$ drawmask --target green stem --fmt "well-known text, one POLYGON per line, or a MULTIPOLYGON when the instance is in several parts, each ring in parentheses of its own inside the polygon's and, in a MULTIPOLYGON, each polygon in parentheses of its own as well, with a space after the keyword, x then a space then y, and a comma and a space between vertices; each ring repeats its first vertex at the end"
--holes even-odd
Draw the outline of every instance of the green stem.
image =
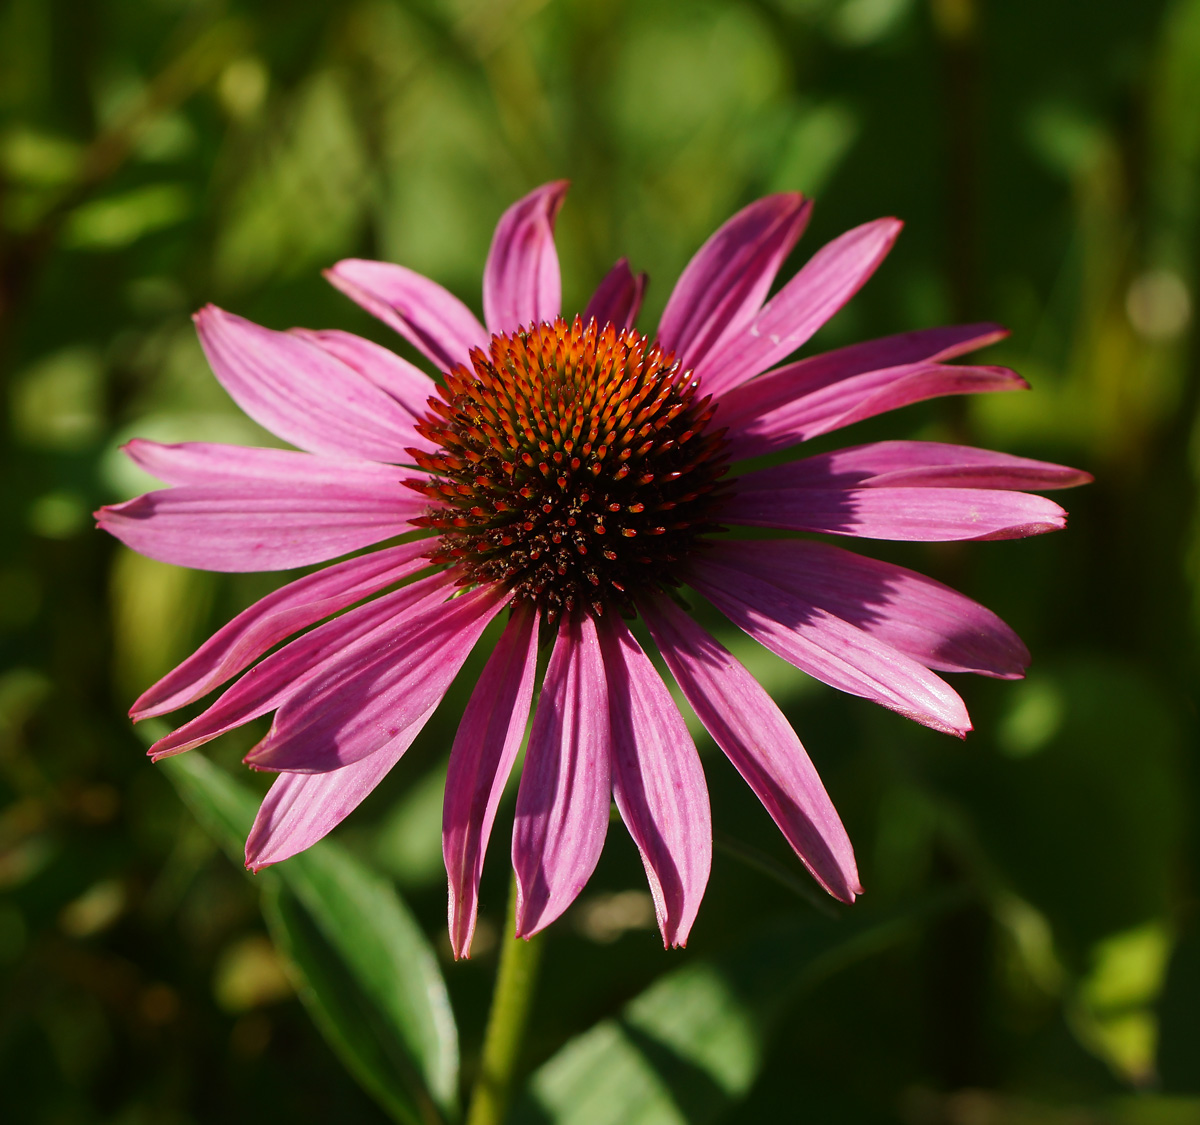
POLYGON ((472 1092, 466 1125, 501 1125, 508 1107, 536 981, 541 949, 541 939, 525 940, 508 936, 515 931, 516 883, 513 879, 508 914, 508 933, 503 937, 495 987, 484 1040, 479 1071, 472 1092))

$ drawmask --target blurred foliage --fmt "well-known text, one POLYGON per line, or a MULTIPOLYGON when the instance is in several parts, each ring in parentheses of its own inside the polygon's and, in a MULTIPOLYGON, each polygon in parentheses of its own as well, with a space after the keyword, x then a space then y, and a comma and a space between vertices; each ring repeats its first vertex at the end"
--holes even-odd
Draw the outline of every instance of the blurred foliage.
MULTIPOLYGON (((272 326, 342 327, 406 349, 321 280, 319 269, 348 254, 397 260, 445 282, 473 306, 494 219, 514 197, 555 176, 575 183, 558 227, 566 309, 581 308, 602 272, 622 254, 653 278, 642 327, 652 327, 681 265, 721 219, 764 191, 801 188, 819 201, 801 256, 844 228, 886 213, 904 217, 908 230, 878 276, 814 343, 816 347, 968 317, 1002 320, 1014 331, 988 358, 1026 373, 1034 393, 920 405, 836 436, 839 443, 889 436, 967 440, 1091 468, 1098 484, 1069 496, 1071 531, 1031 542, 880 549, 960 587, 1017 626, 1036 657, 1025 683, 961 682, 978 728, 964 746, 823 688, 723 632, 788 711, 846 817, 869 893, 834 917, 811 906, 803 872, 731 767, 702 739, 719 839, 709 891, 688 952, 661 952, 635 850, 617 831, 580 903, 550 931, 525 1064, 532 1077, 517 1117, 536 1122, 797 1120, 932 1125, 1182 1125, 1200 1120, 1200 854, 1196 639, 1200 626, 1200 354, 1193 322, 1200 271, 1200 0, 307 0, 0 0, 0 349, 4 521, 0 578, 0 1114, 17 1123, 377 1122, 398 1096, 362 1060, 411 1034, 410 1009, 373 1014, 371 953, 347 953, 346 919, 302 879, 241 875, 143 752, 124 712, 134 695, 277 579, 188 573, 134 556, 91 530, 90 509, 149 486, 116 450, 128 437, 270 443, 211 379, 187 317, 209 299, 272 326), (353 1057, 372 1102, 337 1059, 353 1057)), ((461 1082, 473 1078, 505 906, 504 812, 486 876, 475 958, 455 965, 444 937, 438 795, 449 739, 480 660, 472 659, 445 706, 386 783, 338 833, 337 861, 375 909, 423 947, 396 887, 439 957, 462 1048, 461 1082)), ((235 777, 252 731, 230 735, 209 754, 235 777)), ((445 1063, 425 1062, 440 1103, 454 1112, 445 1063)))

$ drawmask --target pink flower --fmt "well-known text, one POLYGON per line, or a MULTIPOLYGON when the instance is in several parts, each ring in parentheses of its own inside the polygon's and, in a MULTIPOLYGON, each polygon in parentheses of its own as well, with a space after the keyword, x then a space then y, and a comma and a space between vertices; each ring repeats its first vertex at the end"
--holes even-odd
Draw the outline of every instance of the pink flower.
POLYGON ((414 531, 420 537, 345 560, 291 582, 237 616, 133 705, 135 720, 174 711, 241 674, 205 711, 151 747, 153 759, 185 751, 270 711, 275 719, 246 762, 278 774, 247 841, 246 864, 255 869, 284 860, 323 837, 358 805, 415 740, 489 622, 506 610, 507 623, 464 712, 451 753, 443 813, 450 933, 456 956, 470 952, 483 854, 532 708, 540 639, 550 647, 518 792, 511 854, 518 882, 517 933, 529 937, 563 913, 589 878, 603 846, 612 798, 641 852, 665 944, 685 944, 709 876, 712 826, 702 764, 669 691, 626 622, 640 613, 682 693, 823 888, 845 902, 861 892, 851 844, 819 777, 783 714, 745 668, 682 609, 673 591, 689 585, 758 642, 818 679, 960 738, 971 727, 963 702, 937 671, 1019 678, 1029 657, 1018 637, 988 609, 917 573, 808 538, 720 538, 721 525, 912 541, 1015 538, 1064 527, 1062 508, 1025 490, 1070 487, 1090 478, 1071 468, 965 447, 913 440, 871 443, 735 475, 728 466, 916 401, 951 394, 1024 389, 1024 381, 1008 369, 946 362, 1004 336, 994 324, 919 330, 784 364, 874 273, 901 229, 894 218, 864 224, 826 245, 768 301, 769 287, 809 218, 810 203, 795 193, 762 198, 733 217, 694 256, 672 292, 653 343, 632 330, 645 283, 620 260, 573 323, 562 319, 553 223, 568 186, 558 181, 530 193, 501 217, 483 275, 484 326, 448 291, 397 264, 347 259, 329 271, 332 283, 406 337, 444 375, 440 383, 381 346, 342 332, 272 331, 210 306, 195 317, 214 374, 245 412, 298 450, 130 442, 132 460, 172 487, 99 511, 99 524, 135 550, 173 564, 222 571, 279 570, 321 563, 414 531))

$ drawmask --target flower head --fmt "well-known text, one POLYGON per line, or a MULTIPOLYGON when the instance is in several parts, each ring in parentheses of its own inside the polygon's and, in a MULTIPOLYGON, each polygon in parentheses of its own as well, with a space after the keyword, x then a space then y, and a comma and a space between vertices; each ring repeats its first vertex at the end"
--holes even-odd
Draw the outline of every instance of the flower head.
POLYGON ((454 953, 470 952, 484 851, 533 706, 540 646, 549 649, 518 791, 511 853, 518 883, 517 933, 529 937, 563 912, 586 883, 601 853, 613 800, 642 854, 665 944, 685 944, 709 875, 712 830, 703 770, 682 715, 626 621, 640 614, 683 695, 821 885, 845 902, 861 893, 852 848, 832 803, 788 720, 746 669, 683 609, 676 590, 689 586, 764 646, 818 679, 960 737, 971 727, 962 699, 936 672, 967 671, 1007 679, 1021 676, 1029 655, 1015 634, 986 608, 917 573, 810 538, 728 539, 725 526, 898 540, 999 539, 1064 527, 1062 508, 1025 490, 1069 487, 1090 478, 1063 466, 949 444, 909 441, 871 443, 739 474, 735 464, 909 403, 948 394, 1017 390, 1027 385, 1008 369, 947 363, 1005 335, 991 324, 921 330, 783 363, 868 280, 900 232, 895 219, 864 224, 828 244, 768 300, 776 273, 806 224, 810 203, 795 193, 762 198, 721 226, 684 269, 652 338, 633 329, 646 280, 618 261, 580 316, 563 319, 553 224, 567 185, 554 182, 518 201, 501 217, 484 272, 485 328, 459 300, 430 280, 394 264, 349 259, 332 268, 329 280, 412 342, 439 373, 438 381, 387 349, 345 332, 271 331, 209 306, 195 320, 214 373, 244 411, 296 450, 131 441, 128 455, 171 487, 98 512, 99 524, 136 550, 166 562, 223 571, 289 569, 351 556, 293 581, 241 613, 134 703, 135 720, 174 711, 240 675, 207 709, 150 748, 155 759, 197 746, 272 711, 269 733, 246 756, 250 766, 278 773, 247 841, 246 864, 255 869, 286 859, 321 838, 354 809, 412 744, 489 623, 503 612, 507 622, 464 711, 450 756, 442 827, 454 953), (404 542, 353 554, 413 532, 404 542))

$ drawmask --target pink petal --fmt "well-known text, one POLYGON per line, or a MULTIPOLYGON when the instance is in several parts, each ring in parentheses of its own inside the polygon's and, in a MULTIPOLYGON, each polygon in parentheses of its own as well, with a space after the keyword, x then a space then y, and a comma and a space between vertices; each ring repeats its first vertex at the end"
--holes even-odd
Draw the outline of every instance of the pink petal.
POLYGON ((322 349, 356 371, 386 393, 410 415, 409 427, 402 436, 407 445, 425 445, 429 443, 412 426, 429 411, 428 399, 436 393, 436 384, 428 375, 390 350, 360 336, 337 330, 316 331, 293 329, 293 333, 322 349))
POLYGON ((601 327, 610 322, 619 330, 633 327, 642 303, 648 275, 640 273, 635 277, 632 273, 627 259, 621 258, 601 282, 588 304, 582 318, 585 324, 593 318, 601 327))
POLYGON ((283 773, 277 777, 264 799, 246 842, 245 861, 247 867, 255 872, 301 852, 324 837, 364 800, 401 757, 415 735, 414 730, 408 740, 396 739, 379 753, 337 770, 320 774, 283 773))
POLYGON ((130 713, 136 721, 167 713, 196 700, 249 666, 280 640, 430 565, 425 557, 430 547, 428 541, 417 541, 354 558, 296 580, 256 602, 213 635, 199 649, 147 691, 135 703, 130 713))
POLYGON ((1046 533, 1065 527, 1066 514, 1060 506, 1043 497, 1016 492, 967 488, 872 487, 853 489, 773 486, 771 479, 752 472, 738 482, 737 492, 721 506, 719 518, 727 523, 900 541, 938 541, 1011 539, 1046 533))
POLYGON ((920 364, 940 363, 986 346, 1006 337, 1009 333, 1001 326, 991 322, 920 330, 871 340, 811 356, 776 369, 726 392, 721 399, 721 421, 735 432, 759 416, 786 406, 797 398, 851 377, 881 370, 920 364))
POLYGON ((768 375, 737 388, 721 400, 720 424, 730 425, 730 456, 734 460, 773 452, 876 415, 933 398, 951 395, 1006 392, 1029 389, 1026 381, 1008 368, 920 363, 862 373, 793 397, 784 396, 785 387, 771 388, 766 386, 775 376, 768 375), (764 390, 753 400, 761 384, 764 390), (770 407, 777 398, 782 405, 770 407))
POLYGON ((469 956, 477 915, 479 882, 488 841, 502 794, 525 733, 532 697, 537 658, 539 613, 518 606, 471 695, 451 751, 445 790, 443 825, 443 853, 449 881, 448 917, 450 940, 456 958, 469 956))
POLYGON ((742 568, 733 568, 701 556, 694 561, 689 583, 750 636, 801 670, 838 689, 874 701, 934 729, 961 736, 972 728, 965 708, 957 693, 935 674, 883 642, 804 599, 760 579, 742 568))
POLYGON ((201 343, 217 378, 243 411, 277 436, 309 452, 390 462, 406 462, 404 429, 411 426, 411 415, 353 368, 308 341, 290 333, 273 331, 209 305, 194 316, 201 343))
POLYGON ((993 612, 946 586, 913 571, 811 540, 755 541, 750 551, 743 542, 714 543, 709 556, 716 561, 770 582, 860 628, 927 667, 941 671, 970 672, 1005 679, 1022 677, 1031 657, 1017 635, 993 612))
POLYGON ((553 321, 561 311, 561 278, 553 234, 555 219, 569 187, 568 181, 556 181, 540 187, 510 206, 501 217, 495 231, 484 271, 483 302, 486 326, 491 334, 508 333, 535 323, 553 321))
POLYGON ((695 713, 760 800, 806 867, 829 893, 850 903, 861 891, 852 846, 839 817, 809 757, 782 712, 753 676, 722 646, 666 597, 639 606, 668 667, 695 713))
POLYGON ((609 711, 604 665, 594 621, 586 614, 577 620, 562 620, 532 724, 516 805, 512 857, 517 883, 516 934, 527 939, 558 917, 575 899, 596 867, 607 831, 611 793, 609 711))
POLYGON ((770 367, 799 348, 857 292, 886 256, 903 226, 898 220, 889 218, 867 223, 844 234, 819 250, 747 325, 728 335, 694 369, 706 393, 718 396, 770 367))
POLYGON ((712 831, 708 793, 700 760, 684 721, 664 683, 624 622, 614 615, 603 620, 599 631, 609 692, 613 794, 621 816, 640 850, 665 947, 685 946, 710 874, 712 831))
POLYGON ((389 263, 359 259, 345 259, 324 274, 333 285, 407 339, 443 372, 461 364, 470 367, 470 348, 488 349, 488 334, 465 304, 438 284, 409 269, 389 263))
POLYGON ((280 706, 267 737, 248 753, 244 761, 256 768, 276 771, 318 773, 339 769, 379 751, 409 730, 413 738, 438 704, 489 622, 512 595, 489 585, 442 604, 432 604, 398 618, 348 646, 303 691, 293 691, 280 706))
POLYGON ((1047 490, 1065 488, 1089 483, 1091 475, 1069 467, 972 447, 935 442, 898 440, 870 443, 817 455, 749 475, 754 490, 774 488, 858 488, 875 487, 966 488, 1026 490, 1047 490))
POLYGON ((322 680, 331 666, 342 659, 347 648, 369 633, 373 641, 400 613, 416 613, 428 602, 443 603, 456 576, 453 571, 440 571, 350 611, 314 629, 263 659, 231 686, 205 712, 155 743, 148 751, 153 760, 192 749, 279 707, 290 695, 322 680))
POLYGON ((123 452, 143 470, 162 481, 174 485, 217 486, 239 486, 251 491, 266 489, 336 494, 338 489, 347 489, 354 493, 374 492, 383 497, 390 495, 399 481, 423 474, 419 471, 365 460, 314 455, 290 450, 211 443, 165 444, 134 438, 123 447, 123 452))
POLYGON ((180 566, 226 572, 282 570, 322 562, 413 530, 408 521, 423 513, 426 503, 395 480, 382 487, 376 481, 365 485, 348 466, 346 484, 304 482, 185 485, 151 493, 95 512, 98 525, 138 552, 158 560, 180 566))
POLYGON ((721 342, 743 331, 757 314, 782 263, 795 244, 808 221, 812 203, 796 192, 761 198, 733 216, 710 237, 684 269, 669 298, 656 336, 663 349, 675 352, 684 368, 696 368, 721 342))

